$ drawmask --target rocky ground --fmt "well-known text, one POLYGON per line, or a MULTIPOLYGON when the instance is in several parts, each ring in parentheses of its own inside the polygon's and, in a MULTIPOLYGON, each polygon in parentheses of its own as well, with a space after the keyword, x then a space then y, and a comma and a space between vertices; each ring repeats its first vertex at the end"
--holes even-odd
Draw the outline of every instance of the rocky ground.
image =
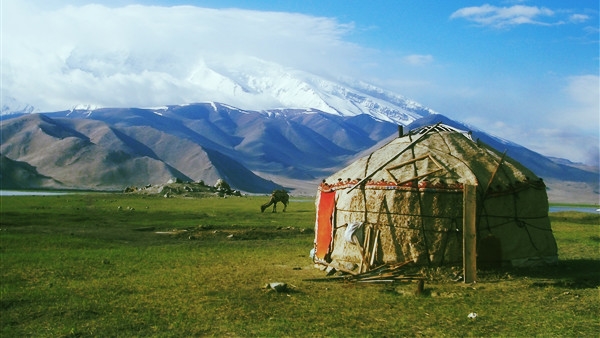
POLYGON ((202 181, 196 182, 184 182, 177 180, 171 180, 166 183, 161 185, 149 185, 142 187, 131 186, 124 189, 124 193, 155 195, 161 195, 166 198, 175 197, 202 197, 217 196, 221 197, 228 196, 241 196, 241 192, 237 190, 232 190, 227 182, 220 180, 213 186, 207 185, 202 181))

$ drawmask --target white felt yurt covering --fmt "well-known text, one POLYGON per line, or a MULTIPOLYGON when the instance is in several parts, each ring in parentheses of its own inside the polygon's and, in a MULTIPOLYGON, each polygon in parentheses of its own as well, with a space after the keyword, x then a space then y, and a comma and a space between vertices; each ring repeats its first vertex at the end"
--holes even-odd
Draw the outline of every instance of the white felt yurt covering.
POLYGON ((365 271, 380 264, 413 261, 418 264, 429 265, 462 263, 463 186, 477 185, 476 210, 477 251, 478 264, 526 266, 557 262, 557 248, 549 220, 546 188, 542 180, 529 170, 509 157, 471 138, 470 134, 442 124, 420 128, 393 140, 381 148, 327 178, 319 188, 316 201, 317 211, 314 259, 316 263, 357 271, 365 271))

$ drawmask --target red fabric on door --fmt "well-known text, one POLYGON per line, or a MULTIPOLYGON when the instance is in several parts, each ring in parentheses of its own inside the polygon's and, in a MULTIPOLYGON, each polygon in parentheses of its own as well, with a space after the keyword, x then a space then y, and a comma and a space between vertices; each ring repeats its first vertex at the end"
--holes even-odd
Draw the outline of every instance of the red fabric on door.
POLYGON ((332 216, 335 204, 335 191, 322 191, 321 190, 317 207, 316 234, 315 253, 315 257, 320 260, 324 260, 329 251, 330 246, 332 239, 332 216))

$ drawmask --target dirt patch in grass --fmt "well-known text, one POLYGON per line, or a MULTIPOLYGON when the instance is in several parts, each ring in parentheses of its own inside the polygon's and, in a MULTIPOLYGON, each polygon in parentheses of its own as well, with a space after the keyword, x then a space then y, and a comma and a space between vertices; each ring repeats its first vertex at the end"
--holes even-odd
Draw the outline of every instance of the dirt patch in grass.
MULTIPOLYGON (((201 226, 179 229, 175 229, 156 231, 153 233, 159 236, 166 236, 174 239, 197 240, 269 240, 277 238, 288 238, 302 236, 314 237, 314 231, 312 228, 284 227, 282 226, 274 228, 252 228, 232 226, 199 225, 201 226)), ((133 229, 139 232, 140 229, 133 229)))

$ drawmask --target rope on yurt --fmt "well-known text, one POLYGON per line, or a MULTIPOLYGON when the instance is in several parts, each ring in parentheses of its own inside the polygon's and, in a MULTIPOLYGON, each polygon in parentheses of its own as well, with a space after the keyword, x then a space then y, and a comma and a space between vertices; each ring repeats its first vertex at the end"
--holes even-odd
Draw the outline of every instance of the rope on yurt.
POLYGON ((522 221, 519 219, 517 210, 518 206, 518 196, 517 191, 510 195, 512 195, 513 199, 514 220, 516 224, 519 228, 523 228, 527 234, 530 242, 533 248, 537 251, 539 251, 539 250, 535 244, 527 226, 527 223, 522 221))
POLYGON ((491 227, 484 201, 482 201, 480 207, 477 209, 480 209, 479 214, 479 219, 478 224, 480 223, 482 218, 485 220, 487 230, 491 233, 491 231, 492 227, 491 227), (485 215, 487 217, 482 217, 485 215))
POLYGON ((534 228, 541 231, 547 231, 552 232, 552 229, 548 228, 543 228, 527 222, 522 219, 543 219, 547 216, 535 217, 524 217, 516 218, 509 216, 501 216, 487 215, 488 218, 503 218, 507 221, 500 223, 494 225, 489 227, 490 230, 501 227, 506 225, 515 223, 518 227, 522 227, 526 226, 529 227, 534 228))
POLYGON ((533 248, 537 251, 539 251, 539 250, 535 244, 527 226, 528 224, 525 222, 518 220, 520 219, 516 219, 514 220, 518 228, 523 228, 527 234, 531 244, 533 248))
MULTIPOLYGON (((365 178, 368 173, 368 169, 371 158, 374 153, 370 153, 372 154, 369 154, 368 158, 367 158, 365 166, 364 172, 363 176, 364 174, 365 178)), ((360 183, 362 182, 358 182, 357 185, 360 183)))
MULTIPOLYGON (((367 200, 366 191, 365 193, 364 185, 360 190, 362 194, 364 210, 362 211, 364 215, 363 219, 363 223, 364 221, 366 223, 368 219, 368 215, 367 200)), ((339 210, 341 210, 340 208, 339 210)))
MULTIPOLYGON (((365 188, 365 186, 366 180, 365 183, 361 184, 360 186, 360 190, 362 194, 364 210, 363 209, 364 217, 363 222, 367 223, 368 218, 367 199, 365 188)), ((368 156, 365 167, 364 175, 367 175, 369 164, 373 153, 372 153, 368 156)))
MULTIPOLYGON (((377 225, 382 224, 380 217, 382 214, 387 217, 385 224, 389 225, 390 234, 392 238, 397 238, 396 228, 393 223, 391 218, 391 214, 387 200, 387 196, 384 195, 384 197, 380 206, 378 213, 377 221, 377 225), (385 209, 385 213, 381 211, 385 209)), ((395 256, 398 257, 403 256, 402 251, 395 245, 393 245, 395 256)))
MULTIPOLYGON (((474 171, 472 167, 462 158, 452 153, 451 148, 444 138, 441 138, 448 149, 447 155, 454 158, 461 163, 470 170, 470 171, 474 176, 474 171)), ((485 209, 484 198, 485 200, 484 192, 480 195, 484 197, 480 199, 477 208, 477 212, 479 219, 477 222, 480 225, 482 216, 487 213, 485 209)), ((486 217, 485 219, 488 230, 491 232, 491 228, 489 220, 486 217)), ((478 138, 476 144, 480 148, 484 145, 479 142, 478 138)), ((491 183, 491 179, 485 191, 485 194, 487 194, 487 190, 491 183)), ((502 162, 498 163, 498 167, 500 166, 502 162)), ((475 177, 476 181, 477 179, 476 175, 475 177)))
MULTIPOLYGON (((427 260, 428 265, 432 264, 431 263, 429 245, 425 230, 424 218, 420 217, 421 232, 421 236, 422 236, 426 254, 427 260)), ((419 214, 423 214, 423 206, 422 193, 417 193, 419 208, 419 214)), ((418 176, 418 171, 417 167, 416 162, 413 162, 413 173, 415 177, 418 176)), ((415 151, 413 146, 411 149, 412 160, 416 159, 415 151)))
MULTIPOLYGON (((446 216, 438 215, 440 216, 434 215, 426 215, 411 213, 402 213, 390 211, 389 214, 392 215, 408 216, 415 217, 431 218, 444 219, 450 219, 457 218, 454 216, 446 216)), ((353 213, 351 212, 360 212, 358 211, 343 209, 339 209, 340 211, 353 213)))
MULTIPOLYGON (((429 232, 444 233, 448 234, 452 233, 456 234, 459 240, 463 238, 460 236, 461 231, 457 225, 457 217, 447 217, 452 220, 451 225, 448 229, 444 230, 426 230, 429 232)), ((383 227, 380 222, 374 223, 368 222, 364 222, 362 227, 366 228, 370 227, 374 229, 383 227)), ((386 226, 390 228, 390 232, 394 228, 399 228, 403 229, 416 230, 415 228, 401 226, 397 226, 392 224, 386 223, 385 227, 386 226)), ((341 228, 347 228, 348 224, 346 222, 345 224, 334 226, 336 231, 341 228)), ((506 224, 511 222, 507 222, 506 224)))
MULTIPOLYGON (((456 221, 456 217, 452 217, 451 227, 449 229, 444 237, 444 239, 441 250, 442 255, 439 266, 443 266, 445 257, 446 249, 447 245, 449 241, 449 237, 451 236, 450 232, 454 232, 458 235, 459 233, 456 221)), ((458 236, 458 237, 459 242, 462 238, 462 236, 458 236)))
POLYGON ((504 161, 507 151, 508 150, 505 150, 502 155, 498 164, 494 171, 493 171, 491 176, 483 192, 483 198, 482 198, 484 201, 488 193, 489 189, 492 184, 493 180, 504 161))
MULTIPOLYGON (((389 215, 409 216, 412 217, 432 218, 437 219, 446 219, 455 220, 457 217, 455 216, 443 216, 425 215, 409 213, 401 213, 390 211, 389 210, 389 215)), ((361 213, 365 211, 363 210, 355 210, 343 209, 339 208, 338 211, 342 212, 353 213, 361 213)), ((413 228, 394 225, 396 227, 400 228, 413 229, 413 228)), ((370 212, 373 213, 380 213, 378 212, 370 212)), ((447 232, 445 231, 439 231, 442 232, 447 232)))
MULTIPOLYGON (((442 122, 439 122, 430 129, 423 132, 416 138, 409 143, 405 148, 398 152, 387 161, 369 174, 366 174, 364 178, 359 181, 356 185, 349 189, 347 193, 349 193, 357 187, 366 182, 376 173, 380 171, 384 168, 391 162, 398 158, 401 155, 408 149, 410 148, 414 150, 415 149, 411 147, 415 144, 422 138, 437 127, 442 122)), ((370 158, 373 153, 368 156, 370 160, 370 158)), ((413 156, 414 159, 414 153, 413 156)), ((368 166, 368 160, 367 163, 368 166)))
POLYGON ((491 234, 491 228, 487 212, 485 205, 485 201, 488 196, 489 190, 498 171, 501 167, 504 161, 507 151, 506 149, 502 155, 495 169, 492 173, 488 182, 481 194, 480 204, 478 208, 476 208, 480 210, 478 223, 480 223, 482 218, 484 214, 486 215, 485 219, 487 227, 487 229, 491 234))
MULTIPOLYGON (((524 221, 524 219, 542 219, 547 218, 547 215, 534 217, 528 217, 518 216, 518 198, 519 200, 518 194, 527 189, 539 189, 544 188, 543 183, 537 182, 530 182, 528 177, 524 184, 517 184, 516 186, 510 185, 508 190, 504 191, 505 192, 491 194, 489 189, 493 183, 491 178, 482 199, 482 217, 485 213, 485 218, 488 225, 488 231, 491 231, 492 228, 496 228, 511 223, 515 223, 520 228, 524 228, 529 238, 531 245, 537 250, 538 250, 534 243, 528 227, 531 227, 543 231, 552 231, 551 229, 539 227, 533 224, 524 221), (505 196, 509 195, 512 197, 513 207, 513 216, 499 216, 487 214, 485 207, 485 199, 494 196, 501 196, 501 195, 505 196), (490 218, 503 218, 508 219, 507 221, 490 227, 490 218)), ((500 166, 500 162, 496 171, 501 171, 509 180, 509 176, 506 170, 506 166, 500 166)), ((506 150, 502 155, 501 162, 505 159, 506 150)))

